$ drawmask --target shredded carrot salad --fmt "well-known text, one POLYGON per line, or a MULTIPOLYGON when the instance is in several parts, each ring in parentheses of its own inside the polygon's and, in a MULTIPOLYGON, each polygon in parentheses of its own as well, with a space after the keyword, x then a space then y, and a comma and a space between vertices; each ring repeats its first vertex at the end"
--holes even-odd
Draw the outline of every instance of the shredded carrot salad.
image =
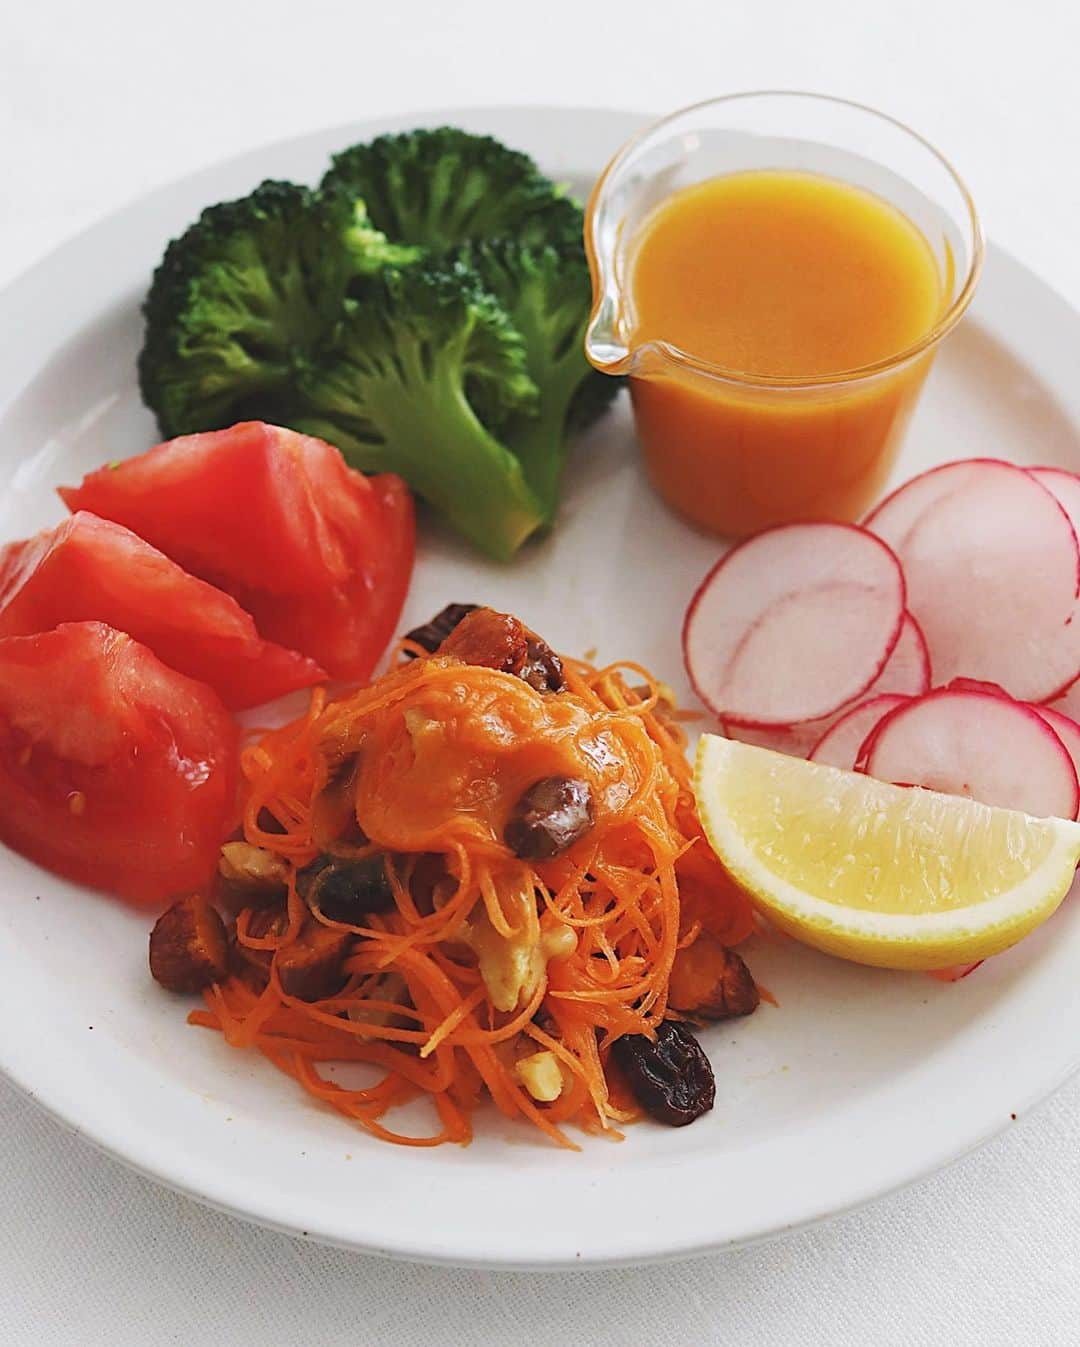
POLYGON ((697 820, 682 731, 666 690, 645 670, 631 663, 598 669, 564 660, 565 691, 546 696, 518 677, 405 645, 397 668, 335 702, 315 691, 307 715, 245 747, 243 758, 243 838, 288 863, 288 892, 275 927, 254 902, 237 913, 233 939, 238 953, 263 964, 261 979, 237 971, 209 990, 191 1022, 218 1030, 236 1047, 255 1048, 308 1091, 381 1138, 416 1147, 471 1140, 473 1112, 486 1096, 508 1118, 526 1118, 558 1145, 575 1148, 564 1125, 619 1135, 616 1127, 639 1113, 608 1057, 611 1045, 621 1034, 652 1034, 665 1015, 669 977, 676 952, 706 930, 730 947, 753 930, 752 910, 707 849, 697 820), (514 802, 538 779, 561 774, 586 780, 592 796, 592 827, 562 854, 546 861, 521 861, 501 839, 514 802), (356 861, 381 856, 394 901, 351 925, 313 911, 297 889, 296 872, 328 852, 356 861), (280 963, 313 919, 352 938, 333 995, 307 1001, 282 990, 280 963), (423 1138, 394 1131, 381 1121, 390 1109, 420 1095, 431 1098, 439 1125, 423 1138), (545 1051, 558 1066, 557 1096, 541 1102, 524 1084, 521 1061, 545 1051), (345 1082, 351 1062, 378 1068, 379 1079, 362 1087, 345 1082))

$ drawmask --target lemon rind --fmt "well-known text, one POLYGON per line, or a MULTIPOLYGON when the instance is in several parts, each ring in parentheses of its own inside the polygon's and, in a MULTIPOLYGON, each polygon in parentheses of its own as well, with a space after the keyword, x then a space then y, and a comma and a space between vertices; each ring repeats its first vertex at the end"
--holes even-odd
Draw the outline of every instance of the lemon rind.
MULTIPOLYGON (((1053 846, 1043 861, 1013 888, 993 898, 942 912, 916 914, 884 913, 845 907, 813 895, 762 867, 719 797, 718 787, 734 750, 746 747, 714 735, 702 735, 698 748, 694 786, 699 799, 712 797, 713 808, 700 808, 703 827, 710 844, 731 873, 766 909, 776 906, 779 913, 795 923, 805 923, 816 931, 897 946, 934 945, 976 937, 984 938, 1021 924, 1033 916, 1049 917, 1069 891, 1080 855, 1080 824, 1060 819, 1032 820, 1052 830, 1053 846), (729 826, 716 826, 721 819, 729 826)), ((875 783, 883 792, 901 795, 907 788, 875 783)), ((840 769, 820 767, 818 771, 843 774, 840 769)))

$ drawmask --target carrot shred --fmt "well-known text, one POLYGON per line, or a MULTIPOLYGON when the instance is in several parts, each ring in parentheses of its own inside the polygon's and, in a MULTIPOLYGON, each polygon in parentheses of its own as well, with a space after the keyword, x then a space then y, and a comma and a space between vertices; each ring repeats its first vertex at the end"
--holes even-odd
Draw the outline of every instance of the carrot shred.
POLYGON ((668 690, 637 664, 596 667, 564 659, 565 691, 545 696, 515 676, 425 652, 407 643, 399 647, 399 664, 374 682, 331 702, 317 689, 304 716, 247 744, 241 754, 243 836, 291 866, 284 919, 270 936, 252 935, 253 908, 235 917, 236 942, 268 953, 269 979, 260 992, 236 975, 210 988, 189 1022, 221 1033, 230 1045, 259 1052, 313 1097, 382 1139, 409 1146, 469 1143, 474 1112, 486 1096, 507 1118, 524 1118, 560 1147, 577 1149, 563 1125, 620 1138, 617 1125, 640 1115, 607 1063, 611 1043, 623 1034, 652 1034, 667 1012, 668 981, 675 955, 705 931, 734 945, 756 929, 749 902, 709 851, 697 819, 684 733, 668 690), (311 1002, 282 993, 275 964, 314 915, 296 889, 295 873, 320 853, 312 826, 315 803, 345 761, 357 763, 350 782, 356 819, 368 841, 341 854, 383 855, 394 906, 355 925, 325 920, 354 938, 335 994, 311 1002), (529 864, 511 855, 501 834, 513 802, 535 781, 550 774, 583 778, 590 788, 594 820, 588 833, 558 858, 529 864), (565 1087, 551 1104, 534 1101, 514 1070, 518 1057, 539 1047, 556 1055, 565 1087), (522 975, 515 1009, 498 1010, 474 945, 478 930, 522 975), (393 1130, 379 1120, 417 1097, 432 1100, 439 1126, 424 1137, 393 1130), (337 1063, 366 1063, 384 1073, 376 1085, 352 1089, 322 1074, 337 1063), (419 856, 439 856, 446 881, 435 898, 414 891, 419 856))

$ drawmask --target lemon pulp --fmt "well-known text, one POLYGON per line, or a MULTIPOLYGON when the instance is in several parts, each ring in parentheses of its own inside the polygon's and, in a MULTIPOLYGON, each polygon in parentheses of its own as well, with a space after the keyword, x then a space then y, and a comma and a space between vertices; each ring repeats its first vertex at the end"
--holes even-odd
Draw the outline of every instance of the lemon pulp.
POLYGON ((1080 854, 1080 825, 1057 819, 1039 819, 931 791, 894 786, 863 776, 706 734, 699 744, 695 788, 704 830, 715 851, 738 882, 778 926, 809 945, 854 961, 891 968, 928 969, 981 959, 1009 947, 1049 917, 1069 889, 1080 854))

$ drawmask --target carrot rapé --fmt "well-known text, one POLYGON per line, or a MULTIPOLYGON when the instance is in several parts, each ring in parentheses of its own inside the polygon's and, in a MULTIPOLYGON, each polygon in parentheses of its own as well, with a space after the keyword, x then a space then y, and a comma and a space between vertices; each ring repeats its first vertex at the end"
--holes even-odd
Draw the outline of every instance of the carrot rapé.
POLYGON ((559 1145, 573 1147, 561 1124, 608 1131, 637 1115, 607 1075, 610 1043, 624 1033, 651 1033, 666 1013, 668 980, 676 950, 705 929, 730 946, 753 930, 751 909, 704 843, 693 800, 685 737, 665 689, 637 665, 594 667, 564 660, 565 691, 544 695, 516 676, 403 646, 413 655, 376 681, 333 702, 317 691, 305 716, 249 745, 242 754, 244 838, 290 862, 287 914, 271 935, 253 934, 251 909, 239 913, 234 939, 270 962, 264 990, 255 990, 239 975, 211 989, 192 1022, 220 1030, 232 1045, 256 1048, 311 1093, 380 1137, 413 1146, 471 1139, 471 1115, 485 1094, 506 1117, 526 1117, 559 1145), (318 803, 344 779, 358 829, 333 849, 354 859, 380 853, 394 898, 393 907, 353 925, 317 918, 356 935, 335 994, 311 1003, 283 993, 272 957, 293 942, 311 913, 295 887, 295 873, 325 849, 318 803), (506 819, 524 789, 552 774, 582 778, 591 788, 592 827, 555 860, 520 861, 501 840, 506 819), (519 1057, 546 1049, 556 1055, 565 1085, 554 1103, 537 1104, 514 1071, 519 1057), (439 1130, 424 1139, 394 1133, 379 1121, 390 1108, 420 1094, 432 1097, 439 1119, 439 1130), (382 1070, 378 1084, 352 1089, 322 1076, 321 1064, 360 1062, 382 1070), (512 975, 513 1009, 499 1009, 491 989, 501 974, 512 975), (433 854, 442 861, 438 885, 417 883, 433 854))

